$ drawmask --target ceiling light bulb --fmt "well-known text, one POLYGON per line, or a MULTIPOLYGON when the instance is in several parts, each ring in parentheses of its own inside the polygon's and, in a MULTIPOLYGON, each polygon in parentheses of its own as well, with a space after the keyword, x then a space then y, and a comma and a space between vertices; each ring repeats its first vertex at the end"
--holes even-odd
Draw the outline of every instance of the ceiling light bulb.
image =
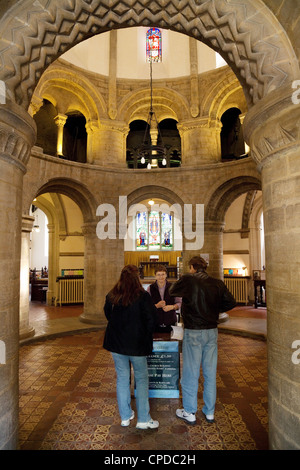
POLYGON ((153 200, 149 200, 148 203, 149 205, 153 205, 154 203, 154 201, 153 200))

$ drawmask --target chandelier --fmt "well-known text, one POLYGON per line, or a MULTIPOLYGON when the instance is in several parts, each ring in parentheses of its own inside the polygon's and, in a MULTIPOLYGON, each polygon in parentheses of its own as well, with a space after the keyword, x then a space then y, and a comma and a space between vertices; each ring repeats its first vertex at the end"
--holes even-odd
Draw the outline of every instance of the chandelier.
POLYGON ((147 169, 158 167, 158 163, 161 162, 163 166, 167 166, 166 155, 166 150, 163 144, 162 136, 159 127, 157 119, 155 113, 153 109, 153 98, 152 75, 152 60, 150 60, 150 108, 149 112, 142 146, 137 149, 138 157, 143 165, 144 164, 147 163, 147 169), (161 145, 156 144, 160 140, 161 145))

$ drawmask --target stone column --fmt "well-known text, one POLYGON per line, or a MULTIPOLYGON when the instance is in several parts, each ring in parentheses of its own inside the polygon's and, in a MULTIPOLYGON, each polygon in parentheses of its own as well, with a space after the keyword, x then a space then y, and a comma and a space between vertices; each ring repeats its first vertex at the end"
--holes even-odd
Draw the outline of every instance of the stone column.
POLYGON ((108 112, 110 119, 115 119, 117 115, 117 37, 118 31, 113 29, 110 33, 110 45, 109 68, 109 81, 108 112))
POLYGON ((126 137, 129 131, 128 127, 124 122, 109 120, 101 120, 97 134, 95 137, 94 146, 95 157, 94 158, 94 163, 103 166, 112 166, 120 168, 126 168, 126 137))
MULTIPOLYGON (((253 209, 249 223, 249 227, 250 231, 249 236, 249 269, 248 274, 252 279, 253 270, 262 270, 261 247, 261 231, 262 229, 260 223, 256 218, 252 217, 254 211, 253 209)), ((251 278, 251 282, 249 282, 249 299, 254 302, 255 297, 254 290, 254 284, 251 278)))
POLYGON ((216 121, 214 122, 209 122, 208 119, 200 118, 182 122, 177 126, 181 137, 181 148, 182 160, 181 167, 196 167, 204 164, 215 163, 221 160, 220 131, 220 123, 216 121))
MULTIPOLYGON (((207 274, 215 278, 223 280, 223 233, 225 224, 223 223, 211 221, 206 221, 204 224, 204 243, 200 250, 183 250, 183 267, 184 273, 190 272, 189 271, 188 261, 194 256, 203 256, 208 262, 207 274)), ((219 322, 224 322, 228 320, 229 316, 226 312, 220 312, 219 318, 219 322)), ((186 238, 184 238, 184 246, 186 246, 186 238)))
POLYGON ((63 134, 64 126, 66 122, 68 116, 67 116, 63 114, 60 114, 55 117, 54 121, 58 128, 57 143, 57 156, 63 156, 63 134))
POLYGON ((1 224, 0 233, 0 260, 1 264, 0 277, 0 340, 5 344, 5 363, 0 365, 0 450, 13 450, 17 448, 18 442, 18 404, 19 400, 18 387, 19 341, 19 310, 20 276, 21 235, 22 215, 22 200, 23 178, 30 153, 36 134, 36 127, 34 121, 24 109, 10 102, 10 105, 0 105, 0 159, 1 163, 0 184, 0 198, 1 202, 0 209, 1 224))
POLYGON ((280 88, 270 94, 253 107, 245 117, 246 139, 251 149, 251 154, 258 164, 262 175, 262 189, 265 231, 266 259, 266 286, 268 338, 269 407, 269 434, 270 448, 275 450, 300 449, 299 433, 300 425, 300 366, 299 362, 300 318, 300 204, 300 106, 292 103, 292 86, 280 88))
POLYGON ((189 37, 189 41, 190 61, 190 84, 191 98, 190 111, 192 117, 197 117, 199 113, 199 99, 198 70, 198 66, 197 43, 197 39, 189 37))
POLYGON ((98 121, 94 120, 89 120, 91 121, 88 121, 85 127, 86 127, 87 137, 87 163, 88 163, 92 164, 97 158, 97 146, 99 131, 99 125, 98 121))
POLYGON ((20 311, 19 334, 20 340, 22 340, 34 336, 35 331, 33 327, 29 324, 29 278, 30 256, 30 233, 31 233, 34 221, 34 217, 28 215, 23 215, 22 220, 22 228, 21 251, 21 258, 20 281, 20 311))
POLYGON ((208 259, 209 265, 207 269, 207 273, 211 276, 223 280, 223 237, 224 223, 217 222, 211 221, 204 221, 204 243, 201 249, 195 250, 186 250, 185 247, 189 242, 183 234, 184 249, 183 250, 183 264, 185 273, 189 271, 188 262, 193 256, 197 256, 208 255, 208 259))
POLYGON ((105 298, 107 294, 117 281, 119 277, 121 269, 124 265, 124 241, 116 239, 108 240, 110 239, 101 240, 97 237, 96 230, 96 223, 87 223, 82 226, 85 241, 84 274, 84 311, 80 318, 82 322, 96 325, 101 327, 105 327, 107 322, 104 313, 103 309, 105 298))
POLYGON ((56 279, 59 274, 59 238, 57 232, 57 227, 55 223, 49 223, 47 226, 48 230, 49 242, 48 270, 48 280, 47 301, 47 305, 53 305, 56 297, 57 297, 57 286, 56 279))

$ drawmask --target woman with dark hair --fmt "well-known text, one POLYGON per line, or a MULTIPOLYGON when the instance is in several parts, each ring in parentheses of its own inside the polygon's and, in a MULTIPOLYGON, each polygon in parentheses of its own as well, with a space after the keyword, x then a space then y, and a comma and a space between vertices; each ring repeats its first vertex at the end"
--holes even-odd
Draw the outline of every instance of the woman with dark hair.
POLYGON ((152 337, 156 320, 156 309, 150 296, 143 288, 139 277, 138 268, 134 265, 127 265, 122 269, 119 281, 107 295, 104 307, 104 311, 108 322, 104 339, 103 347, 112 353, 117 375, 117 399, 122 426, 128 426, 134 417, 134 412, 131 407, 130 378, 130 363, 133 367, 136 386, 136 401, 138 420, 136 427, 140 429, 157 428, 160 423, 151 419, 150 412, 148 386, 148 377, 147 356, 152 353, 153 345, 152 337))

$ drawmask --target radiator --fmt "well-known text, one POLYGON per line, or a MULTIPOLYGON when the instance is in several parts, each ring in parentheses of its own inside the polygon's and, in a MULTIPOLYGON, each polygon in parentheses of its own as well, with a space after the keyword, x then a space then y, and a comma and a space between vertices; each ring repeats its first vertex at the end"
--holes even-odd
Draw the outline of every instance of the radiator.
POLYGON ((248 279, 246 278, 224 278, 224 282, 228 289, 234 297, 237 303, 243 303, 248 304, 248 279))
POLYGON ((58 290, 57 303, 61 304, 84 303, 84 279, 58 279, 58 290))

